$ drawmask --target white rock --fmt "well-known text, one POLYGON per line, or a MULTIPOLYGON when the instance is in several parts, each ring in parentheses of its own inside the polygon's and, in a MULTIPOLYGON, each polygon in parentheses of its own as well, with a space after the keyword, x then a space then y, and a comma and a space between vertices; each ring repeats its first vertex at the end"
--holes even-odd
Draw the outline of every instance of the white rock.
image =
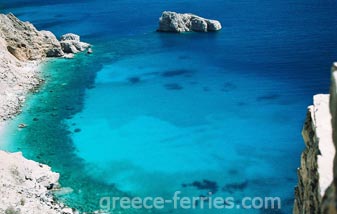
POLYGON ((63 208, 62 210, 62 214, 73 214, 73 212, 71 208, 63 208))
POLYGON ((25 159, 20 152, 11 154, 0 150, 0 193, 1 197, 0 202, 0 212, 7 209, 11 206, 21 210, 21 213, 30 214, 45 213, 56 214, 61 212, 57 209, 56 204, 45 186, 58 182, 59 174, 52 172, 50 167, 36 162, 25 159))
POLYGON ((62 35, 60 41, 65 41, 70 40, 80 42, 80 36, 72 33, 69 33, 62 35))
POLYGON ((75 53, 82 52, 89 48, 90 46, 90 44, 83 42, 80 41, 80 36, 79 36, 75 34, 69 33, 62 36, 61 37, 61 42, 60 42, 62 49, 65 53, 75 53))
POLYGON ((219 21, 207 19, 197 16, 197 15, 185 13, 186 14, 181 14, 174 12, 168 11, 164 11, 161 16, 159 20, 159 26, 158 31, 165 32, 187 32, 191 31, 202 32, 217 31, 221 29, 221 25, 219 21))

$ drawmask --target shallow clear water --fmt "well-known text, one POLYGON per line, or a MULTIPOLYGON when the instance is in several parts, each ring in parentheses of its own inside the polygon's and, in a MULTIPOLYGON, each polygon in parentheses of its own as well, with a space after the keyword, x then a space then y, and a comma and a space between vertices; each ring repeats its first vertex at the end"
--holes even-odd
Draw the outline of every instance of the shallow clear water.
MULTIPOLYGON (((217 0, 204 2, 194 1, 146 1, 101 1, 83 1, 72 2, 58 1, 48 4, 44 1, 17 1, 0 3, 4 10, 13 12, 21 18, 33 22, 38 28, 51 30, 58 35, 69 32, 79 33, 83 39, 94 45, 94 55, 82 54, 71 60, 54 60, 44 66, 46 82, 40 92, 30 98, 23 113, 12 122, 7 134, 2 140, 1 148, 12 151, 23 151, 25 156, 48 164, 61 174, 61 185, 75 189, 73 193, 59 197, 70 205, 86 211, 97 209, 99 198, 103 196, 125 195, 138 196, 156 195, 171 197, 176 190, 183 191, 185 195, 194 196, 205 195, 210 190, 218 196, 233 196, 238 199, 247 196, 278 196, 282 198, 282 210, 225 210, 229 213, 291 213, 293 199, 293 189, 297 182, 296 173, 303 145, 300 133, 307 106, 312 102, 312 94, 328 92, 330 64, 336 59, 337 29, 333 27, 337 18, 335 2, 299 1, 223 1, 217 0), (224 29, 217 33, 203 34, 160 34, 155 32, 158 18, 163 10, 186 11, 221 20, 224 29), (216 182, 216 187, 196 188, 187 184, 205 180, 216 182), (15 128, 21 122, 27 123, 29 128, 19 131, 15 128)), ((180 210, 175 213, 206 213, 199 210, 180 210)), ((157 210, 158 213, 175 212, 172 210, 157 210)))

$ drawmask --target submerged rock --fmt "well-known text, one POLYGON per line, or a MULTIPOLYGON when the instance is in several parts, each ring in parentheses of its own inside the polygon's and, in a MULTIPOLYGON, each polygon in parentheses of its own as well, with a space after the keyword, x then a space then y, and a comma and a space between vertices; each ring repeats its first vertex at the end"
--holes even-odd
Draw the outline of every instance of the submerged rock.
POLYGON ((22 123, 18 125, 18 128, 26 128, 28 126, 26 124, 22 123))
POLYGON ((206 19, 193 14, 186 13, 182 14, 174 12, 168 11, 164 11, 161 16, 159 20, 159 26, 158 31, 163 32, 179 32, 177 33, 194 31, 197 32, 204 32, 217 31, 221 29, 221 24, 219 21, 215 20, 206 19))

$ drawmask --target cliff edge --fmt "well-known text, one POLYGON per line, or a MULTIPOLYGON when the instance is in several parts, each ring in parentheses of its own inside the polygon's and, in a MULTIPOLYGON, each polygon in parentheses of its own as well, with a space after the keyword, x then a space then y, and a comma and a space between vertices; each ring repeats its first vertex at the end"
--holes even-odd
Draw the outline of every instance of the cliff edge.
POLYGON ((0 196, 0 213, 35 214, 58 214, 56 213, 72 214, 73 210, 55 202, 50 191, 58 187, 59 174, 52 172, 49 166, 37 163, 24 158, 21 153, 7 153, 3 151, 0 151, 0 196))
POLYGON ((308 111, 303 129, 302 134, 306 147, 301 156, 301 165, 298 171, 298 184, 295 190, 295 200, 293 214, 300 214, 309 213, 314 214, 327 213, 332 214, 337 213, 336 201, 337 197, 336 193, 337 173, 336 154, 335 149, 337 145, 337 62, 332 66, 331 77, 330 95, 314 95, 314 105, 308 107, 308 111))

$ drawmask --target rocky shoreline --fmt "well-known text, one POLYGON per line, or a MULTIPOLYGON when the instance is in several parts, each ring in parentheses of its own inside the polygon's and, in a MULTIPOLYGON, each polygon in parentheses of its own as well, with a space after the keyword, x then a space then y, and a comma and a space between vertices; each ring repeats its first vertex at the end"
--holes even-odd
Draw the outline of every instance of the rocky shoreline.
POLYGON ((57 40, 54 34, 48 31, 38 31, 30 22, 23 22, 18 19, 12 14, 5 15, 0 13, 0 55, 2 56, 0 59, 0 121, 5 121, 11 118, 19 112, 25 100, 26 94, 37 89, 42 82, 39 66, 47 57, 60 57, 71 58, 76 53, 83 51, 91 47, 88 43, 81 42, 79 36, 74 34, 66 34, 61 37, 61 41, 57 40))
MULTIPOLYGON (((40 66, 48 57, 57 57, 72 58, 76 53, 86 51, 92 53, 90 44, 80 41, 80 36, 73 34, 65 34, 58 40, 53 33, 46 31, 38 31, 30 22, 22 22, 12 14, 0 14, 0 135, 4 122, 11 119, 20 112, 26 98, 27 94, 38 89, 44 81, 41 77, 40 66)), ((302 133, 306 147, 301 157, 301 164, 298 170, 298 184, 295 190, 294 214, 307 213, 337 213, 337 196, 336 192, 337 180, 337 168, 335 148, 337 143, 337 63, 332 66, 332 73, 330 95, 314 95, 314 104, 308 107, 308 111, 302 133)), ((76 211, 55 200, 53 196, 53 191, 57 191, 60 187, 58 183, 59 174, 53 172, 49 166, 25 159, 21 153, 8 153, 0 150, 0 206, 0 213, 51 214, 57 213, 68 214, 78 213, 76 211)), ((192 31, 201 32, 217 31, 221 29, 220 22, 203 18, 192 14, 179 14, 174 12, 164 11, 160 19, 158 31, 179 33, 192 31)))
POLYGON ((0 213, 31 214, 72 214, 77 212, 72 209, 67 207, 61 203, 55 202, 52 192, 59 187, 58 180, 60 174, 52 172, 49 166, 25 159, 22 155, 22 153, 7 153, 3 151, 0 151, 0 196, 1 194, 0 203, 0 213))
MULTIPOLYGON (((49 57, 58 57, 71 58, 74 54, 84 51, 92 52, 89 44, 80 41, 80 36, 73 34, 64 34, 59 41, 54 34, 48 31, 38 31, 30 22, 22 22, 12 14, 5 15, 0 13, 0 119, 0 129, 5 128, 4 122, 11 119, 20 112, 28 93, 36 90, 45 81, 41 78, 40 65, 49 57)), ((76 213, 76 211, 54 200, 52 192, 59 188, 58 182, 59 174, 52 172, 50 167, 24 158, 21 153, 7 153, 0 150, 0 213, 51 214, 61 213, 66 214, 76 213)))

